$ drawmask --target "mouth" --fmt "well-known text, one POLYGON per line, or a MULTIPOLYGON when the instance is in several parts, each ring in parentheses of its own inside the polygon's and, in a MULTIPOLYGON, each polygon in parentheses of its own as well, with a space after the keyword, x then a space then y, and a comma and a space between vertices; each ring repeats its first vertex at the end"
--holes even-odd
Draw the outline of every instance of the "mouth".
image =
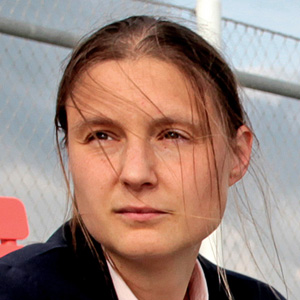
POLYGON ((124 218, 128 219, 129 220, 143 222, 148 221, 159 218, 168 214, 167 212, 151 208, 152 207, 133 207, 129 206, 117 210, 114 212, 124 218))

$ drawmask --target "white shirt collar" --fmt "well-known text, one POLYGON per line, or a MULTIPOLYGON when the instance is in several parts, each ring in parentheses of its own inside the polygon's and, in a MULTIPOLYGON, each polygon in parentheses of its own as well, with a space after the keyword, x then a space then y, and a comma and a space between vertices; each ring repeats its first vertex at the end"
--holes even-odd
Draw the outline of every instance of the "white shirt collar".
POLYGON ((189 299, 192 300, 207 300, 209 299, 208 295, 208 291, 206 279, 202 268, 200 263, 197 259, 189 284, 188 288, 189 292, 189 299))
MULTIPOLYGON (((208 292, 207 285, 204 273, 200 264, 197 259, 195 265, 189 285, 188 289, 189 291, 189 300, 208 300, 208 292)), ((115 270, 111 265, 108 260, 107 263, 114 287, 119 300, 138 300, 136 297, 121 277, 115 270)))
POLYGON ((127 285, 122 278, 116 271, 112 266, 108 259, 107 261, 106 259, 108 267, 113 283, 118 299, 119 300, 138 300, 127 285))

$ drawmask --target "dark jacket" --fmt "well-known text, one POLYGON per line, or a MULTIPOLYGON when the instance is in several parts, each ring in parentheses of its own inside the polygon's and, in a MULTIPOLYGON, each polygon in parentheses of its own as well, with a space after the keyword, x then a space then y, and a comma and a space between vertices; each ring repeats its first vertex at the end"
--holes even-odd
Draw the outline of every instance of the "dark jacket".
MULTIPOLYGON (((62 227, 44 244, 36 244, 27 246, 0 259, 0 300, 58 300, 62 299, 83 300, 117 299, 116 295, 102 251, 101 246, 96 243, 95 246, 100 258, 103 262, 100 266, 99 260, 95 258, 87 245, 81 232, 77 232, 77 249, 74 251, 70 229, 68 223, 62 227)), ((228 280, 232 294, 236 300, 255 300, 284 299, 280 294, 277 299, 274 294, 266 284, 240 274, 226 270, 228 280)), ((199 259, 206 277, 210 300, 224 300, 228 298, 223 287, 219 285, 218 275, 216 266, 199 255, 199 259)))

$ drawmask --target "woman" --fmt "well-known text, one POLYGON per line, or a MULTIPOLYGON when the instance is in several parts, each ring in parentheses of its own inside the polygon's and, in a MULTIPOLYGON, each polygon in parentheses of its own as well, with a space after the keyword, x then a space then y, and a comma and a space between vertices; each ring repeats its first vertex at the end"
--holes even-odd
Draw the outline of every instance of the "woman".
POLYGON ((73 200, 73 217, 44 244, 31 245, 2 259, 0 265, 1 278, 0 291, 1 299, 206 299, 284 299, 279 293, 265 284, 239 274, 220 269, 198 255, 201 242, 218 227, 222 219, 226 204, 228 188, 241 179, 247 170, 250 159, 253 135, 246 123, 232 72, 217 52, 200 37, 188 29, 172 22, 144 16, 137 16, 113 23, 97 31, 74 50, 59 87, 55 120, 58 145, 60 132, 64 135, 61 146, 65 148, 68 160, 64 173, 69 183, 67 173, 71 174, 70 194, 73 200))

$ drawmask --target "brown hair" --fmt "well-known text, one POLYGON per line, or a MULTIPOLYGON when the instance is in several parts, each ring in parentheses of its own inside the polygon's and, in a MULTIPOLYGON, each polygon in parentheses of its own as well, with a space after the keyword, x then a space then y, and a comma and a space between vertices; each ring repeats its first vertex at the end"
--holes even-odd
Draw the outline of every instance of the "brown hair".
POLYGON ((178 24, 162 19, 157 19, 147 16, 134 16, 108 25, 97 31, 84 41, 75 49, 65 70, 58 90, 55 123, 57 132, 62 129, 64 136, 64 141, 67 141, 68 133, 66 111, 65 107, 67 98, 71 95, 75 84, 82 73, 95 63, 110 60, 117 60, 147 56, 169 62, 178 67, 186 76, 197 90, 200 95, 204 94, 204 86, 212 87, 215 91, 214 104, 222 114, 229 137, 234 137, 237 129, 245 122, 245 117, 238 94, 236 80, 231 70, 218 52, 200 36, 187 28, 178 24))

